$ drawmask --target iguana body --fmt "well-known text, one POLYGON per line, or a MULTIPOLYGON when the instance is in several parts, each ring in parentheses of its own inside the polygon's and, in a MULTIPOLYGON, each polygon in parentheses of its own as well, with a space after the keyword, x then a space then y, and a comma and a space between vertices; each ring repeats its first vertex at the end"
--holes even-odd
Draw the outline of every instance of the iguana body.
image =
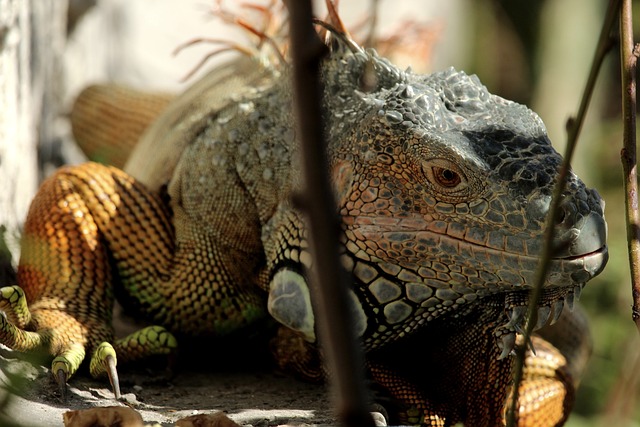
MULTIPOLYGON (((123 171, 94 163, 65 168, 47 180, 34 201, 25 226, 25 240, 18 275, 29 309, 21 308, 18 288, 3 288, 9 320, 0 319, 0 341, 20 351, 42 346, 55 358, 51 369, 62 383, 72 375, 86 354, 91 360, 92 373, 113 372, 114 362, 170 351, 177 346, 172 334, 200 338, 222 336, 271 315, 283 324, 274 353, 282 367, 293 368, 308 378, 321 378, 306 273, 311 266, 301 214, 291 204, 299 182, 288 70, 265 67, 247 58, 215 71, 170 104, 143 136, 123 171), (125 308, 161 328, 146 329, 127 339, 114 342, 110 316, 114 293, 125 308)), ((386 61, 353 45, 337 45, 323 66, 326 132, 333 181, 343 226, 343 264, 354 276, 350 295, 358 333, 367 351, 367 371, 396 408, 400 421, 441 426, 462 422, 472 425, 500 425, 511 379, 512 349, 524 320, 523 312, 537 266, 553 182, 561 158, 551 147, 540 119, 524 107, 489 94, 477 79, 451 70, 424 77, 401 71, 386 61), (374 70, 376 85, 366 93, 360 89, 364 70, 374 70)), ((605 225, 600 197, 571 174, 557 231, 558 248, 544 289, 539 314, 544 325, 606 263, 605 225)), ((522 386, 520 425, 560 425, 567 416, 574 392, 571 370, 558 350, 536 338, 537 359, 530 355, 528 363, 549 367, 540 375, 532 369, 522 386)))

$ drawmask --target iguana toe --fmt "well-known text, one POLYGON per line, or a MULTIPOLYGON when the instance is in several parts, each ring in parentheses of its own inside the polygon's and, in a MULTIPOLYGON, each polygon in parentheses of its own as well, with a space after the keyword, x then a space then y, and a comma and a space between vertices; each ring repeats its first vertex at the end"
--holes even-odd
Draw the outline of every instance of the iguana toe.
POLYGON ((29 352, 39 348, 46 342, 45 338, 41 333, 26 331, 14 325, 8 317, 12 317, 7 313, 7 317, 0 315, 0 343, 1 343, 14 350, 24 352, 29 352))
POLYGON ((27 305, 27 301, 23 290, 18 286, 9 286, 0 288, 0 310, 5 313, 9 321, 19 328, 24 328, 31 320, 31 315, 27 305))
POLYGON ((67 382, 78 369, 85 357, 85 347, 76 343, 71 343, 56 357, 53 360, 51 366, 51 371, 54 376, 59 388, 62 399, 65 400, 67 393, 67 382))
POLYGON ((119 383, 119 379, 116 367, 117 361, 116 351, 110 343, 106 342, 102 342, 95 350, 91 359, 90 366, 90 374, 94 377, 98 377, 104 374, 108 376, 115 398, 120 399, 121 395, 119 383))
POLYGON ((126 337, 116 341, 115 345, 115 349, 122 363, 123 362, 129 362, 142 359, 154 355, 173 355, 177 349, 177 340, 172 334, 163 327, 159 326, 149 326, 133 333, 126 337))

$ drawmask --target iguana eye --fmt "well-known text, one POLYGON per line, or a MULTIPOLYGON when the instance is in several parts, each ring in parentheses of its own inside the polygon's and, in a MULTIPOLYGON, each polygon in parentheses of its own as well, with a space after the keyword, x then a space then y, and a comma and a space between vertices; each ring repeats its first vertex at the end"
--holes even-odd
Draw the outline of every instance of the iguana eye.
POLYGON ((456 194, 468 188, 468 184, 467 179, 464 173, 457 165, 450 161, 443 159, 429 159, 423 163, 422 167, 425 175, 434 190, 440 193, 449 194, 456 194))
POLYGON ((433 176, 437 183, 444 187, 449 188, 453 188, 461 183, 461 179, 460 175, 456 172, 450 169, 449 169, 436 166, 432 168, 433 176))

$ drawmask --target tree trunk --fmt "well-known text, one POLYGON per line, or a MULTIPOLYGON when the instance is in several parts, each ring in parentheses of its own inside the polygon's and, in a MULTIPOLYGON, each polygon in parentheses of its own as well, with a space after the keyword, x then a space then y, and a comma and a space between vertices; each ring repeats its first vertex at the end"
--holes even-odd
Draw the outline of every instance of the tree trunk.
POLYGON ((53 123, 60 111, 61 71, 61 59, 66 36, 67 0, 0 0, 0 287, 6 283, 7 265, 16 263, 19 252, 19 232, 30 202, 38 186, 38 143, 46 145, 54 139, 53 123))

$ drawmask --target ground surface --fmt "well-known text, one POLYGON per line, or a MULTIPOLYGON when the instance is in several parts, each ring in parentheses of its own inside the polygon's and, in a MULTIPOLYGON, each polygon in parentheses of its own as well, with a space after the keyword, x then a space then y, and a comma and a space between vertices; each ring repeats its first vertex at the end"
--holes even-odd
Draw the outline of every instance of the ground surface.
MULTIPOLYGON (((324 387, 297 381, 268 369, 251 369, 248 373, 217 370, 184 369, 170 377, 161 370, 138 368, 121 371, 122 389, 126 402, 140 413, 146 422, 157 422, 163 425, 172 425, 176 420, 193 414, 225 411, 230 418, 242 425, 264 426, 329 424, 332 420, 330 407, 324 387)), ((17 396, 12 396, 8 411, 11 417, 26 427, 55 427, 63 425, 62 414, 69 410, 84 409, 96 406, 108 406, 122 404, 114 400, 107 381, 94 380, 83 373, 71 379, 67 400, 63 404, 56 385, 51 378, 48 369, 16 359, 17 354, 4 350, 0 352, 0 363, 3 369, 2 380, 6 382, 5 369, 29 379, 17 396)))
MULTIPOLYGON (((145 422, 157 422, 164 426, 172 426, 175 421, 190 415, 223 411, 239 424, 264 427, 284 425, 299 426, 333 424, 333 419, 330 399, 323 385, 305 383, 279 372, 273 364, 269 349, 269 338, 274 333, 272 323, 265 323, 251 331, 245 331, 236 337, 224 341, 202 340, 198 342, 179 340, 179 352, 172 365, 171 373, 167 368, 168 362, 166 358, 151 359, 134 366, 122 366, 118 367, 122 392, 126 404, 140 412, 145 422)), ((24 361, 24 356, 0 345, 0 396, 6 393, 7 374, 13 374, 28 381, 18 385, 17 396, 13 396, 7 413, 23 427, 63 427, 62 415, 65 411, 125 404, 115 401, 107 378, 94 380, 84 368, 70 380, 67 398, 64 403, 47 367, 24 361)), ((117 305, 114 320, 117 336, 124 336, 143 326, 122 313, 117 305)), ((0 413, 0 427, 4 424, 0 413)))

